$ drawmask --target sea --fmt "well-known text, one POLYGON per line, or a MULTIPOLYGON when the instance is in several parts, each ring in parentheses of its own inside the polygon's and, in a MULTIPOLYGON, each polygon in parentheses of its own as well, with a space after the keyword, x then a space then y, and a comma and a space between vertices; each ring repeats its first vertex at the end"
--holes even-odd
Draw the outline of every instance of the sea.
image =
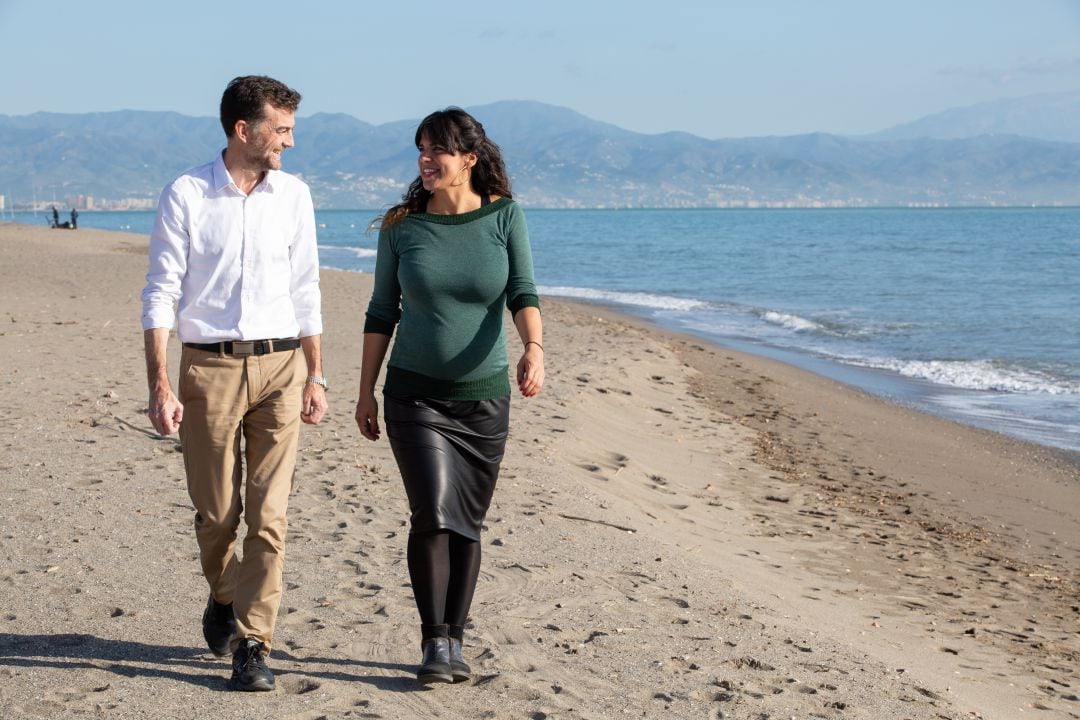
MULTIPOLYGON (((846 209, 526 210, 540 293, 602 304, 716 344, 778 359, 913 408, 1057 448, 1080 451, 1080 208, 846 209)), ((378 239, 366 231, 377 210, 318 210, 320 259, 324 266, 363 273, 373 271, 378 239)), ((153 212, 87 212, 79 214, 80 226, 149 234, 153 212)), ((46 214, 14 213, 15 222, 47 224, 46 214)))

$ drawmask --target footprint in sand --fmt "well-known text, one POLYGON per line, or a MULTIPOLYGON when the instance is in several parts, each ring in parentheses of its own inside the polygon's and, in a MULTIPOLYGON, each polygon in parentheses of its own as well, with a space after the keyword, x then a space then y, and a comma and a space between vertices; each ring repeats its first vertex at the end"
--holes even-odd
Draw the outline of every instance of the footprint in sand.
POLYGON ((281 678, 279 684, 285 693, 297 695, 305 694, 319 689, 321 684, 307 677, 295 678, 286 676, 281 678))

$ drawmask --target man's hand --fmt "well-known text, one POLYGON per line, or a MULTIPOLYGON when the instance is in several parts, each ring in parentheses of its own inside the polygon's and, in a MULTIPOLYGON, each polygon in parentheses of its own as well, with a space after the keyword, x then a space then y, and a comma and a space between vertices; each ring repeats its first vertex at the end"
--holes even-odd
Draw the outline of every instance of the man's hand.
POLYGON ((168 328, 152 328, 144 331, 144 339, 149 395, 147 414, 154 428, 160 435, 167 436, 177 431, 183 418, 183 407, 173 392, 167 376, 166 348, 169 334, 168 328))
POLYGON ((183 418, 183 406, 178 400, 170 388, 166 388, 150 393, 147 414, 155 430, 162 436, 167 436, 177 431, 183 418))
POLYGON ((301 418, 304 423, 315 425, 319 423, 323 418, 328 408, 328 403, 326 397, 325 390, 321 385, 314 383, 306 383, 303 391, 301 411, 301 418))

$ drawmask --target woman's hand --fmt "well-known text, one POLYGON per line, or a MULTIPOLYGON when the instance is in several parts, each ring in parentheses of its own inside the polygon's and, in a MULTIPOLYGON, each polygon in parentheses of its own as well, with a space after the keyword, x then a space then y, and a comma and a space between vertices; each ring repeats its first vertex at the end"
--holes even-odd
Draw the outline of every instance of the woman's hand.
POLYGON ((369 393, 362 393, 357 403, 355 417, 357 423, 361 433, 366 438, 375 442, 380 436, 381 432, 378 420, 378 403, 373 392, 369 393))
POLYGON ((537 343, 532 342, 526 345, 525 350, 517 365, 516 376, 519 389, 524 397, 534 397, 539 393, 543 385, 545 377, 543 350, 537 343))

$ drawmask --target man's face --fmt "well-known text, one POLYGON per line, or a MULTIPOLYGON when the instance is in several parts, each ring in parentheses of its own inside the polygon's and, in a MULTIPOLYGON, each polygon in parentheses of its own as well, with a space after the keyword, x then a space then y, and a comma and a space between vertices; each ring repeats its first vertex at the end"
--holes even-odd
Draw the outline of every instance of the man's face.
POLYGON ((281 151, 294 145, 293 130, 295 123, 294 111, 276 108, 268 104, 265 107, 265 116, 263 120, 253 125, 248 125, 247 160, 252 166, 262 170, 281 169, 281 151))

